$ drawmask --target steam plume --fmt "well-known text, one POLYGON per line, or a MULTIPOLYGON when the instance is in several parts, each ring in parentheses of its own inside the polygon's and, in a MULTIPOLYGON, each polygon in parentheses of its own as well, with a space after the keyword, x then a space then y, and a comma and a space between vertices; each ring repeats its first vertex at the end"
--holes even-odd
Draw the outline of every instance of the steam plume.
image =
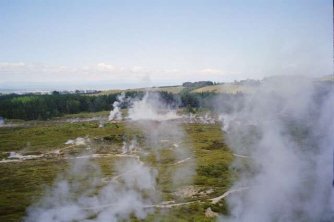
MULTIPOLYGON (((115 176, 106 183, 103 179, 99 168, 90 158, 74 158, 74 159, 68 171, 58 177, 54 184, 39 201, 28 208, 27 213, 26 222, 49 222, 82 221, 92 222, 127 221, 133 216, 139 219, 144 219, 159 199, 159 194, 156 183, 157 171, 152 167, 146 165, 140 160, 140 156, 130 155, 137 148, 138 144, 134 140, 129 143, 125 140, 123 144, 122 152, 119 156, 125 157, 115 163, 115 176)), ((189 182, 194 172, 194 163, 191 157, 191 153, 187 147, 183 145, 172 146, 172 144, 180 144, 184 139, 184 134, 180 125, 181 122, 173 121, 179 118, 175 110, 164 111, 167 107, 162 103, 158 96, 146 94, 142 100, 129 101, 123 93, 114 104, 114 109, 110 114, 110 120, 120 120, 122 117, 120 113, 120 104, 126 100, 133 105, 129 110, 129 117, 140 126, 145 135, 147 144, 158 157, 163 149, 173 148, 176 163, 183 159, 187 159, 180 167, 176 167, 172 176, 173 184, 178 186, 178 181, 189 182), (170 142, 170 148, 161 144, 162 139, 170 142)), ((82 139, 78 140, 70 140, 67 144, 76 144, 85 145, 86 141, 82 139)))
POLYGON ((230 146, 236 154, 249 157, 241 160, 237 157, 233 167, 239 173, 239 177, 231 190, 245 187, 249 188, 229 196, 228 201, 232 216, 222 218, 222 221, 236 221, 240 222, 253 221, 261 222, 276 221, 334 221, 333 186, 332 188, 333 172, 334 126, 334 89, 325 84, 317 83, 307 79, 297 79, 275 79, 265 82, 258 91, 246 99, 241 109, 225 115, 223 128, 226 132, 230 146))
POLYGON ((114 120, 122 120, 122 116, 121 107, 122 103, 126 100, 125 93, 123 92, 122 91, 121 95, 117 96, 117 100, 113 103, 113 110, 110 111, 109 117, 109 121, 114 120))

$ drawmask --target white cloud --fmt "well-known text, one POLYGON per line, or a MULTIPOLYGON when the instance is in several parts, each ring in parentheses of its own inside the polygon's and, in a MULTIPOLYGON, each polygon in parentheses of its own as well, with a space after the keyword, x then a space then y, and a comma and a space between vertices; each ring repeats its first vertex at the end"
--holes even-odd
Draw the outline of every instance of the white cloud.
POLYGON ((97 70, 102 71, 114 71, 115 69, 116 68, 112 65, 104 63, 98 63, 97 66, 97 70))
POLYGON ((12 82, 64 82, 71 82, 107 81, 129 83, 138 81, 143 82, 149 82, 151 77, 152 70, 140 66, 126 67, 122 67, 102 62, 92 65, 86 65, 81 67, 61 66, 54 66, 46 64, 38 64, 34 63, 30 64, 21 62, 14 63, 2 62, 0 64, 0 81, 5 82, 7 81, 12 82))
POLYGON ((145 68, 140 66, 134 66, 130 69, 131 71, 132 72, 136 73, 141 72, 145 72, 145 68))
POLYGON ((203 74, 223 74, 223 71, 218 69, 208 68, 204 68, 206 69, 201 69, 199 72, 203 74))
POLYGON ((0 65, 0 70, 8 68, 12 68, 23 67, 25 66, 25 63, 21 62, 10 63, 8 62, 1 62, 0 65))
POLYGON ((125 84, 141 83, 149 85, 170 84, 180 84, 185 81, 197 81, 201 80, 226 81, 228 77, 233 78, 234 74, 232 72, 226 73, 219 69, 212 68, 198 69, 188 69, 164 68, 163 69, 147 67, 136 65, 125 67, 127 66, 119 66, 104 62, 93 64, 85 65, 78 67, 73 66, 53 65, 37 63, 33 63, 15 62, 17 63, 0 62, 0 82, 70 82, 94 82, 101 81, 125 84))

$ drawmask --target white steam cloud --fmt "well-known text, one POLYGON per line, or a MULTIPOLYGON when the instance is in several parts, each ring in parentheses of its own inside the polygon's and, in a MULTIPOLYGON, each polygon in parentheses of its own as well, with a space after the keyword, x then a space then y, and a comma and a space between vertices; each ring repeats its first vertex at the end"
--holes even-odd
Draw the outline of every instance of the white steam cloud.
MULTIPOLYGON (((105 179, 98 166, 91 158, 74 158, 70 168, 57 179, 54 184, 39 201, 28 208, 24 222, 56 222, 75 221, 98 222, 128 221, 133 217, 144 219, 160 201, 160 193, 156 183, 158 172, 153 166, 148 166, 141 161, 141 155, 148 155, 143 153, 136 141, 123 141, 123 146, 119 149, 121 153, 114 155, 120 159, 115 164, 115 175, 111 178, 105 179)), ((170 109, 166 112, 166 105, 161 102, 159 96, 146 94, 142 100, 132 102, 122 94, 114 104, 114 108, 110 115, 109 120, 122 120, 120 108, 122 102, 127 101, 133 105, 129 110, 129 120, 123 123, 128 124, 138 124, 145 135, 147 149, 156 156, 159 162, 160 153, 165 149, 170 150, 174 155, 173 172, 171 176, 172 184, 176 186, 190 182, 195 171, 192 155, 187 146, 180 144, 185 138, 181 125, 183 121, 174 121, 180 118, 175 111, 170 109)), ((68 141, 67 144, 87 145, 87 140, 79 139, 68 141)), ((87 155, 92 157, 95 155, 87 155)))
POLYGON ((155 201, 154 192, 155 190, 156 172, 135 158, 129 158, 116 164, 116 176, 105 184, 101 179, 102 177, 100 170, 91 160, 85 158, 83 159, 75 159, 70 169, 63 175, 58 178, 54 185, 39 202, 35 204, 28 209, 28 215, 25 219, 26 222, 50 222, 73 221, 88 221, 101 222, 127 220, 133 215, 139 218, 144 218, 150 210, 149 206, 155 201))
POLYGON ((221 221, 246 222, 252 221, 261 222, 275 221, 279 222, 294 221, 334 221, 334 192, 332 184, 333 178, 334 118, 333 114, 334 108, 334 92, 333 87, 299 78, 297 79, 276 79, 264 82, 258 91, 246 99, 241 109, 223 115, 223 129, 226 131, 229 143, 236 157, 233 167, 239 173, 239 178, 235 183, 231 190, 243 190, 229 195, 228 202, 231 212, 231 217, 221 217, 221 221))
POLYGON ((109 117, 109 121, 116 120, 122 120, 121 104, 126 101, 125 93, 123 92, 122 91, 121 95, 117 96, 117 100, 113 103, 113 110, 110 111, 109 117))
POLYGON ((195 165, 191 149, 182 142, 186 139, 186 135, 183 130, 181 116, 177 114, 176 110, 172 109, 162 102, 162 101, 158 93, 150 93, 146 92, 142 100, 134 101, 129 111, 129 119, 137 123, 143 132, 146 138, 146 142, 149 147, 153 147, 154 149, 150 151, 155 154, 159 161, 161 153, 164 149, 168 149, 172 151, 175 162, 179 164, 180 160, 182 164, 174 169, 173 168, 172 181, 174 186, 191 183, 193 175, 195 174, 195 165), (182 162, 182 161, 186 159, 190 161, 182 162))
POLYGON ((178 115, 177 115, 176 111, 169 108, 164 104, 161 101, 158 94, 154 93, 155 94, 145 93, 144 98, 143 96, 142 100, 134 101, 131 108, 129 110, 129 119, 136 121, 141 120, 146 120, 165 121, 169 120, 178 119, 182 117, 178 115))

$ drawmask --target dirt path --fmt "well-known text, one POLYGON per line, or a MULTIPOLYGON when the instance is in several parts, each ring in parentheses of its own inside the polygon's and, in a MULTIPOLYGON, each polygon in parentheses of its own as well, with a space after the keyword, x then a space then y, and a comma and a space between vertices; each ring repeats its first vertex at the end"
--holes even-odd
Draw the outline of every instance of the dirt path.
POLYGON ((192 201, 186 202, 176 203, 173 201, 168 201, 170 202, 174 202, 172 203, 165 203, 163 202, 159 204, 151 205, 144 206, 144 208, 158 208, 162 209, 165 208, 169 208, 181 206, 187 205, 195 203, 198 203, 202 201, 198 200, 196 201, 192 201))
MULTIPOLYGON (((146 205, 142 207, 145 208, 158 208, 163 209, 177 207, 191 204, 196 203, 202 203, 205 201, 198 200, 186 202, 176 203, 173 199, 172 201, 168 201, 162 202, 158 204, 146 205)), ((219 196, 214 198, 208 199, 207 200, 211 201, 212 204, 216 204, 223 199, 232 194, 237 192, 241 192, 250 188, 246 187, 243 187, 243 188, 234 189, 230 190, 219 196)), ((106 204, 104 205, 100 205, 95 207, 85 208, 81 208, 84 210, 97 210, 101 209, 106 208, 117 206, 117 204, 106 204)))
POLYGON ((209 199, 213 204, 215 204, 222 200, 224 198, 230 195, 231 194, 236 192, 240 192, 248 189, 248 187, 242 187, 244 188, 233 189, 226 192, 220 196, 219 196, 215 198, 209 199))
POLYGON ((252 158, 250 156, 242 155, 234 153, 233 152, 233 156, 241 158, 252 158))
POLYGON ((16 155, 12 157, 8 157, 7 159, 0 160, 0 164, 3 163, 22 162, 28 160, 34 160, 46 158, 44 159, 50 159, 59 157, 62 159, 75 159, 96 158, 106 158, 110 157, 125 158, 134 158, 140 161, 140 157, 138 155, 128 154, 91 154, 78 156, 72 157, 64 157, 61 152, 62 150, 70 148, 76 145, 72 145, 64 148, 63 149, 59 149, 42 154, 38 155, 22 155, 18 153, 16 153, 16 155), (49 156, 54 155, 54 158, 49 156))
POLYGON ((180 160, 174 163, 173 163, 169 165, 173 165, 172 166, 181 164, 192 159, 193 158, 190 157, 186 158, 182 160, 180 160))

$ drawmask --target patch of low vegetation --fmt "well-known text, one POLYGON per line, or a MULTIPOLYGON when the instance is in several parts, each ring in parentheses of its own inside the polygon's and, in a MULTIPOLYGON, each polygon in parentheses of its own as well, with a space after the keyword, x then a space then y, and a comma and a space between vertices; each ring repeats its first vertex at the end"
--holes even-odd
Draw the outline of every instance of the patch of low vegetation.
POLYGON ((56 176, 63 171, 67 166, 67 161, 49 161, 42 160, 44 161, 28 161, 20 163, 12 163, 0 164, 0 182, 1 186, 0 193, 0 221, 20 221, 25 214, 26 208, 32 203, 42 196, 47 186, 51 185, 56 176))
POLYGON ((195 89, 191 92, 196 93, 212 92, 216 93, 233 94, 238 94, 244 93, 242 94, 247 94, 251 93, 255 91, 257 86, 251 85, 247 85, 231 83, 224 83, 226 84, 211 85, 198 88, 195 89))
POLYGON ((121 144, 125 138, 139 137, 139 131, 133 128, 125 128, 125 125, 121 123, 106 123, 103 127, 99 127, 98 121, 86 122, 63 123, 48 121, 44 122, 29 122, 26 127, 0 128, 0 152, 19 151, 23 150, 26 151, 43 151, 66 147, 65 146, 66 141, 77 138, 78 137, 101 138, 107 141, 111 140, 115 143, 121 144))

